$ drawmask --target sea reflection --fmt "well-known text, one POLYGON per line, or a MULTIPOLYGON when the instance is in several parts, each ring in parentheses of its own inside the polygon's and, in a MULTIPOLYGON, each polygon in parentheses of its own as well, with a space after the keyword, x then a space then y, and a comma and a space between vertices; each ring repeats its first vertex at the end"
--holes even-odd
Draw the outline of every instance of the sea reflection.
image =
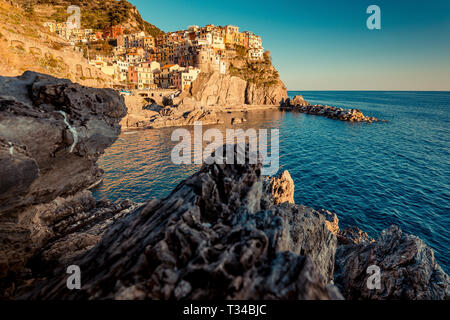
MULTIPOLYGON (((152 198, 162 198, 168 195, 173 188, 180 182, 196 172, 201 165, 193 163, 189 165, 176 165, 171 160, 171 151, 178 142, 171 140, 172 132, 178 128, 166 128, 124 132, 120 136, 114 145, 109 148, 99 161, 99 166, 105 170, 103 183, 94 190, 94 195, 98 198, 106 197, 111 200, 115 200, 128 198, 142 203, 152 198)), ((266 129, 279 128, 285 114, 276 110, 258 110, 260 111, 224 113, 221 117, 225 124, 203 126, 203 132, 211 128, 219 129, 225 138, 227 128, 234 129, 240 128, 244 130, 251 129, 266 129), (231 125, 231 118, 242 118, 248 120, 240 124, 231 125)), ((182 127, 191 133, 193 146, 194 127, 182 127)), ((203 148, 210 142, 203 141, 203 148)), ((268 139, 268 149, 270 152, 270 139, 268 139)))

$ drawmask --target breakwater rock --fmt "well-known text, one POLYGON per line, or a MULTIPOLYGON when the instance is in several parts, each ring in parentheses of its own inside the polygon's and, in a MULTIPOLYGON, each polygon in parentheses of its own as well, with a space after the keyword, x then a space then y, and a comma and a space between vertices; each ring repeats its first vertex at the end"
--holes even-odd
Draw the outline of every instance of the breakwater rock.
MULTIPOLYGON (((132 203, 113 204, 97 203, 87 189, 100 182, 103 172, 96 164, 98 157, 116 140, 120 130, 119 121, 127 112, 122 98, 114 90, 88 88, 72 82, 33 72, 26 72, 20 77, 0 77, 0 280, 1 294, 12 294, 17 286, 16 279, 31 276, 27 265, 40 250, 47 248, 52 251, 51 245, 65 240, 64 251, 73 253, 92 246, 116 215, 121 216, 124 210, 132 207, 132 203), (88 232, 86 236, 70 237, 71 232, 88 232), (89 232, 90 228, 95 226, 97 231, 89 232)), ((42 256, 49 259, 54 254, 41 252, 42 256)))
POLYGON ((322 116, 343 121, 356 122, 365 122, 369 123, 381 121, 374 117, 365 116, 360 110, 356 109, 346 109, 339 107, 335 107, 324 105, 312 105, 305 101, 302 96, 298 95, 293 100, 287 99, 280 104, 280 110, 299 112, 309 114, 322 116))

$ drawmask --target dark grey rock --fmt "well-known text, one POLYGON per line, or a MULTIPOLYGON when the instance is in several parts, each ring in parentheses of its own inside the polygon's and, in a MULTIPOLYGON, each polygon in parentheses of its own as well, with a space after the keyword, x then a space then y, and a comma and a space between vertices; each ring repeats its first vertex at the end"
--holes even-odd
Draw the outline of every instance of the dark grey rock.
POLYGON ((94 248, 70 263, 80 265, 83 275, 83 290, 69 291, 66 287, 66 275, 63 269, 37 287, 29 297, 36 299, 242 299, 337 299, 342 297, 329 282, 332 277, 337 238, 326 228, 324 217, 310 208, 287 203, 262 207, 264 179, 261 175, 261 165, 215 165, 204 165, 199 172, 183 182, 165 199, 151 201, 144 207, 127 216, 123 221, 114 225, 94 248))
MULTIPOLYGON (((111 207, 110 214, 102 213, 101 209, 95 210, 97 203, 86 189, 101 180, 102 170, 97 167, 96 162, 105 149, 115 142, 120 131, 119 121, 127 113, 122 97, 113 90, 88 88, 66 80, 32 72, 26 72, 20 77, 0 77, 0 288, 14 291, 14 282, 28 272, 25 267, 34 254, 52 242, 67 236, 71 232, 79 231, 82 226, 109 225, 109 221, 99 221, 104 218, 108 220, 125 208, 111 207)), ((73 249, 68 241, 63 251, 73 249)), ((83 249, 79 245, 75 251, 83 249)))
POLYGON ((406 234, 397 226, 393 226, 383 231, 375 242, 363 241, 339 246, 336 255, 335 280, 346 299, 382 299, 434 300, 449 299, 450 280, 448 276, 436 262, 433 250, 426 245, 422 240, 415 236, 406 234), (381 289, 368 289, 367 280, 371 274, 367 274, 367 268, 372 265, 380 267, 381 289))

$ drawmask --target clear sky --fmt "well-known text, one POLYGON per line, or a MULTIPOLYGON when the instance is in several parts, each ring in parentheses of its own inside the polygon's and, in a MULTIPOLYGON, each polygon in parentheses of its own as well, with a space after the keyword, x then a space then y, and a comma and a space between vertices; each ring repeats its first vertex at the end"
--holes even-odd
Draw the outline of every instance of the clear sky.
POLYGON ((248 30, 262 36, 264 49, 271 51, 274 64, 289 90, 450 90, 450 0, 428 0, 424 1, 410 0, 314 0, 278 1, 210 0, 173 0, 169 1, 153 0, 130 0, 132 4, 136 5, 144 19, 157 26, 166 32, 184 29, 189 25, 238 25, 242 31, 248 30), (366 12, 367 7, 374 4, 381 8, 381 30, 369 30, 366 26, 366 21, 369 16, 366 12))

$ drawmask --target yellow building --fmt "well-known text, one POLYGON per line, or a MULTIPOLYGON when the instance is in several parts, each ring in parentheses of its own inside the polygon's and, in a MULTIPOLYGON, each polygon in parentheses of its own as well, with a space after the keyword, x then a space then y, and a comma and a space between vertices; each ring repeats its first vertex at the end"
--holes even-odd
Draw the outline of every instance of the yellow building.
POLYGON ((225 45, 238 45, 246 47, 248 47, 248 34, 239 32, 239 27, 235 26, 229 26, 231 25, 224 27, 224 33, 223 31, 224 37, 224 41, 225 45))
POLYGON ((239 35, 239 27, 235 26, 227 25, 229 26, 225 26, 224 31, 224 41, 226 45, 234 45, 236 41, 236 37, 238 33, 239 35))
POLYGON ((155 46, 155 38, 151 36, 148 36, 143 38, 143 47, 148 50, 151 49, 153 49, 155 46))
POLYGON ((137 75, 138 89, 153 89, 155 88, 153 71, 150 65, 145 63, 141 64, 135 68, 137 75))

